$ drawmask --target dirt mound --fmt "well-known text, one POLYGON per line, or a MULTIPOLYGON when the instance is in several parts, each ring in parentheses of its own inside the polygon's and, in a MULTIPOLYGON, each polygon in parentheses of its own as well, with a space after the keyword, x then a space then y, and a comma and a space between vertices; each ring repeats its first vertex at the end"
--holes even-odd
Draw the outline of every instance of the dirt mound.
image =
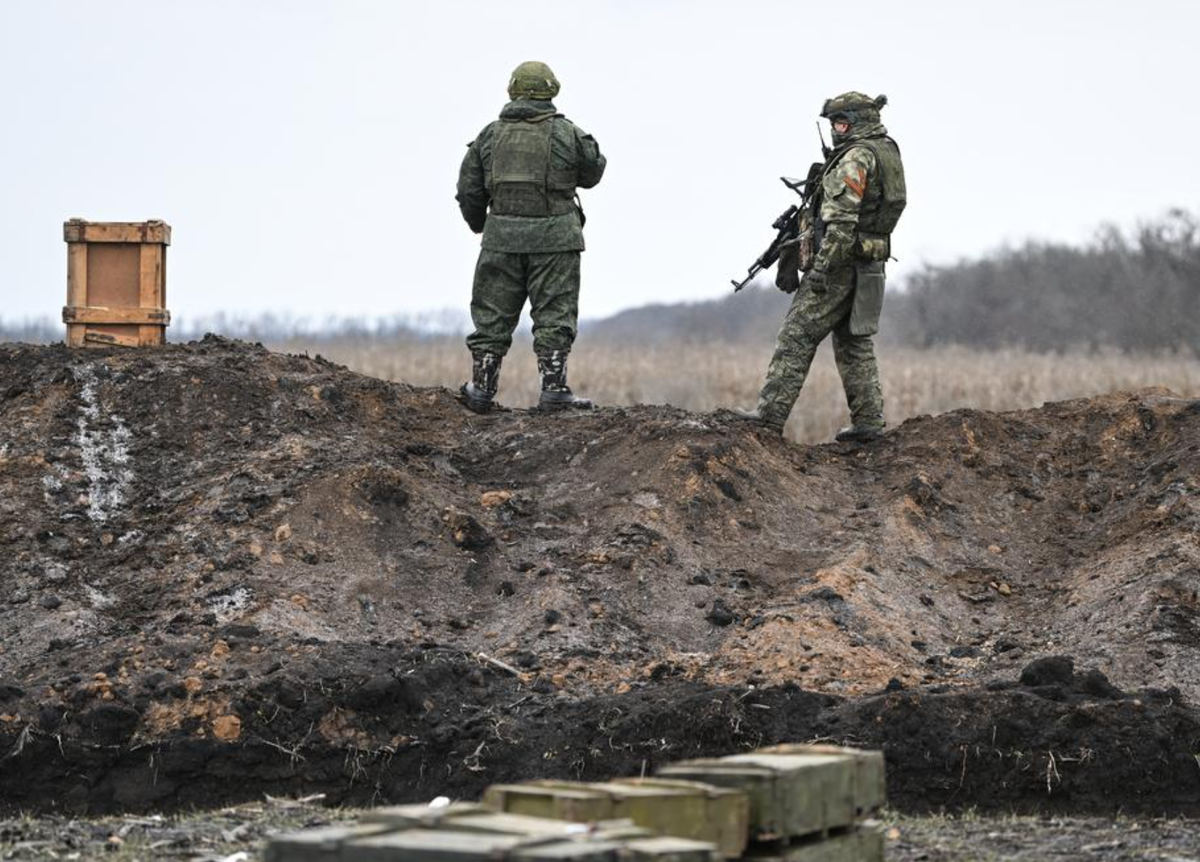
POLYGON ((549 416, 517 410, 477 418, 445 391, 385 383, 328 363, 210 337, 188 345, 139 352, 0 346, 0 794, 8 806, 105 810, 204 804, 273 792, 328 790, 339 800, 411 799, 443 792, 472 794, 491 781, 540 774, 598 776, 649 769, 669 759, 786 739, 833 738, 887 749, 892 798, 910 807, 970 804, 1016 808, 1195 810, 1200 806, 1198 629, 1200 404, 1159 391, 1119 394, 1004 415, 965 411, 910 420, 876 445, 800 447, 767 437, 729 416, 646 406, 549 416))

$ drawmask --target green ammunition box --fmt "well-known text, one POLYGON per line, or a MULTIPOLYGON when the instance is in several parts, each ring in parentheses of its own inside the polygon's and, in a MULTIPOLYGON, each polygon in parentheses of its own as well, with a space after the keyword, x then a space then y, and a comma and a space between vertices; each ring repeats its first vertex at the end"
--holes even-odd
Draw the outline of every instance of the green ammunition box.
POLYGON ((577 822, 593 822, 613 818, 613 805, 609 795, 593 789, 585 783, 540 780, 517 784, 493 785, 484 790, 483 802, 497 810, 513 813, 577 822))
POLYGON ((855 759, 854 799, 857 817, 863 818, 882 808, 886 800, 885 760, 883 752, 827 745, 785 744, 758 749, 753 753, 802 754, 843 754, 855 759))
POLYGON ((625 818, 658 834, 715 843, 726 858, 740 856, 746 841, 749 805, 744 793, 694 782, 657 779, 627 779, 606 783, 537 781, 516 785, 495 785, 484 792, 485 803, 501 810, 585 822, 614 818, 625 818))
POLYGON ((589 824, 503 812, 492 812, 469 815, 446 822, 442 828, 457 831, 521 835, 532 838, 545 837, 574 837, 582 835, 601 836, 607 839, 619 839, 649 836, 649 830, 636 826, 630 819, 607 819, 589 824))
POLYGON ((477 803, 455 802, 445 806, 431 807, 426 804, 413 804, 379 807, 368 811, 359 819, 362 824, 383 824, 395 830, 424 827, 436 827, 449 820, 472 814, 487 813, 493 810, 477 803))
POLYGON ((749 801, 745 793, 738 790, 700 782, 653 777, 645 778, 618 779, 612 784, 675 791, 696 795, 703 799, 703 812, 699 820, 667 823, 663 828, 649 822, 640 821, 634 813, 625 814, 635 822, 662 834, 714 843, 725 858, 731 859, 741 856, 745 849, 749 828, 749 801))
POLYGON ((623 843, 620 858, 625 862, 692 862, 721 862, 723 855, 714 843, 690 840, 667 836, 656 836, 648 838, 633 839, 623 843))
POLYGON ((647 829, 636 827, 629 819, 614 819, 595 821, 590 828, 578 822, 497 811, 484 805, 457 803, 434 810, 422 805, 391 806, 375 809, 363 815, 362 822, 388 826, 392 831, 420 828, 435 828, 448 831, 511 835, 530 838, 551 837, 569 837, 581 834, 602 834, 615 839, 650 835, 647 829))
POLYGON ((472 862, 496 858, 504 858, 526 839, 519 836, 503 835, 488 835, 446 831, 437 829, 412 829, 355 840, 343 846, 340 862, 472 862))
POLYGON ((621 858, 622 846, 620 842, 596 840, 561 841, 537 846, 523 847, 512 854, 512 858, 524 862, 557 862, 557 860, 583 860, 583 862, 615 862, 621 858))
POLYGON ((856 820, 856 808, 853 797, 856 765, 851 757, 838 754, 811 754, 795 755, 750 753, 715 759, 699 759, 669 765, 658 771, 660 777, 693 780, 741 790, 749 797, 750 840, 768 840, 794 837, 850 825, 856 820))
POLYGON ((816 836, 786 846, 763 849, 752 847, 743 858, 743 862, 884 862, 884 836, 882 830, 873 825, 864 825, 849 831, 825 837, 816 836))
POLYGON ((265 862, 339 862, 344 858, 340 852, 347 842, 361 838, 374 837, 392 831, 386 826, 377 825, 333 826, 286 833, 271 838, 264 855, 265 862))
POLYGON ((442 829, 415 829, 356 840, 344 845, 340 862, 494 862, 499 859, 527 862, 553 862, 557 860, 574 860, 578 862, 615 862, 619 857, 621 846, 619 841, 585 838, 544 837, 532 838, 515 835, 453 831, 442 829))

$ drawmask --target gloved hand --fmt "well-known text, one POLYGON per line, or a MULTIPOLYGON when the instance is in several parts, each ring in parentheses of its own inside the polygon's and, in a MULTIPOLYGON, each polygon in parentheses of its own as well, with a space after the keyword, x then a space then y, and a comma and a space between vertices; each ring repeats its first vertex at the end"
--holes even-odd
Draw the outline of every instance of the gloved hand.
POLYGON ((487 217, 486 210, 481 212, 463 211, 464 218, 467 222, 470 229, 474 234, 481 234, 484 229, 487 217))
POLYGON ((827 292, 827 278, 826 273, 818 270, 810 270, 803 275, 799 286, 819 295, 827 292))
POLYGON ((796 272, 781 271, 777 273, 775 283, 777 288, 781 291, 788 294, 792 294, 800 287, 801 281, 796 272))

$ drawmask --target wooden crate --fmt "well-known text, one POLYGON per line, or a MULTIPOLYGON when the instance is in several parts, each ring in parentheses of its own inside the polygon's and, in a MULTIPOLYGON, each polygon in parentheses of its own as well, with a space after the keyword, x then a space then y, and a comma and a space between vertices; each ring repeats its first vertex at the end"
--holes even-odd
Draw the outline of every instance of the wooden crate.
POLYGON ((166 308, 166 248, 170 243, 171 227, 161 221, 133 223, 95 222, 73 219, 64 223, 64 239, 68 244, 68 294, 62 317, 67 326, 66 344, 74 347, 115 345, 137 347, 163 344, 171 316, 166 308))

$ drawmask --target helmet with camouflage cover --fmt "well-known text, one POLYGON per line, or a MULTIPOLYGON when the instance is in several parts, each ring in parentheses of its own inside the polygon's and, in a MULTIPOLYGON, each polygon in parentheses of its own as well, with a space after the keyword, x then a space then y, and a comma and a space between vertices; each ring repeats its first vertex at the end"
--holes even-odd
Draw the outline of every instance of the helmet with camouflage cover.
POLYGON ((508 86, 509 97, 514 100, 521 98, 539 100, 551 100, 559 93, 560 84, 549 66, 539 61, 527 61, 520 64, 512 73, 508 86))
POLYGON ((860 123, 876 123, 880 121, 880 111, 887 103, 887 97, 882 95, 872 98, 863 93, 851 91, 826 100, 822 109, 821 116, 833 122, 843 121, 854 125, 860 123))

